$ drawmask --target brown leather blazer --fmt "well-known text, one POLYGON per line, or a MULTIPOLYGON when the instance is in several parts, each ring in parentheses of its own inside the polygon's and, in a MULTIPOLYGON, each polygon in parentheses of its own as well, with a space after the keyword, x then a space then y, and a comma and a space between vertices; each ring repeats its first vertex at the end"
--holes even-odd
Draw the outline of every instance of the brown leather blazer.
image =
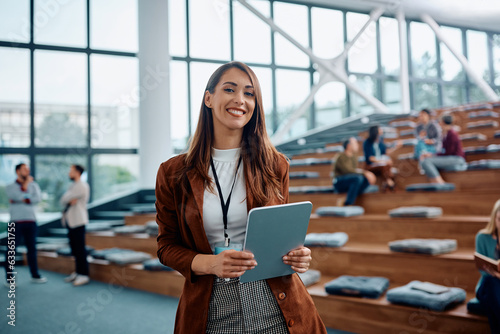
MULTIPOLYGON (((191 264, 194 257, 198 254, 213 254, 203 227, 203 215, 204 181, 193 169, 187 173, 190 187, 189 191, 184 192, 175 178, 176 173, 184 166, 185 155, 179 155, 161 164, 157 175, 156 186, 156 220, 159 226, 159 232, 157 240, 158 250, 158 257, 162 263, 180 272, 186 279, 176 315, 175 333, 182 334, 205 333, 213 282, 213 275, 196 276, 191 270, 191 264)), ((297 274, 267 280, 283 314, 291 334, 298 333, 317 334, 326 332, 325 327, 309 294, 297 274)), ((281 190, 285 200, 281 202, 276 199, 269 206, 288 202, 288 163, 282 155, 278 173, 282 186, 281 190)), ((252 209, 255 205, 251 193, 247 191, 247 210, 252 209)))

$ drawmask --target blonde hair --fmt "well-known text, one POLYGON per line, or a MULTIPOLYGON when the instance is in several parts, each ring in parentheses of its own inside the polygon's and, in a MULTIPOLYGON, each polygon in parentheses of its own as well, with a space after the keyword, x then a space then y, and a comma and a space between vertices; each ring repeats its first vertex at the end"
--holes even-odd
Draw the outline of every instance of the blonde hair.
POLYGON ((488 234, 494 235, 497 231, 497 228, 495 223, 496 217, 500 210, 500 199, 496 201, 496 202, 491 213, 490 219, 487 225, 484 229, 480 230, 479 233, 488 234))

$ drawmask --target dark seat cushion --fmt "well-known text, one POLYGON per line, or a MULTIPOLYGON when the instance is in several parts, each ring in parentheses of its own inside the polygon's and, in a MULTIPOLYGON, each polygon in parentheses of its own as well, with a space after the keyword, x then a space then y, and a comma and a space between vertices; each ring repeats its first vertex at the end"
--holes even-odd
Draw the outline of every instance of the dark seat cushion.
POLYGON ((329 294, 360 297, 373 298, 378 298, 386 291, 389 286, 389 279, 382 277, 348 276, 344 275, 325 284, 325 291, 329 294))
POLYGON ((124 225, 126 226, 121 226, 113 228, 113 232, 114 232, 117 234, 131 234, 142 233, 146 232, 146 226, 142 225, 124 225))
POLYGON ((114 247, 115 248, 111 248, 96 250, 92 253, 92 256, 97 259, 105 259, 107 255, 111 254, 129 252, 133 252, 133 250, 120 248, 114 247))
POLYGON ((174 270, 169 267, 164 265, 156 258, 157 259, 153 259, 147 260, 143 262, 144 268, 145 270, 152 271, 172 271, 174 270))
POLYGON ((151 255, 143 252, 132 251, 130 252, 126 252, 110 254, 106 255, 105 259, 116 264, 121 265, 125 265, 137 263, 142 263, 147 260, 151 259, 151 255))
MULTIPOLYGON (((56 250, 56 253, 61 256, 72 256, 71 248, 69 247, 64 247, 56 250)), ((90 246, 87 245, 86 248, 87 254, 92 254, 94 250, 94 248, 90 246)))
POLYGON ((415 206, 410 206, 408 207, 401 207, 387 211, 390 217, 394 217, 423 218, 434 218, 442 216, 442 209, 439 207, 415 206))
POLYGON ((405 239, 403 240, 398 240, 389 242, 389 247, 391 251, 398 252, 410 253, 425 254, 436 255, 449 253, 457 249, 457 241, 453 239, 405 239))
POLYGON ((414 288, 417 285, 423 283, 419 281, 413 281, 404 286, 391 289, 387 292, 387 300, 392 303, 412 306, 429 309, 435 311, 442 311, 451 305, 464 302, 466 298, 466 293, 464 289, 453 287, 449 287, 447 291, 435 294, 419 290, 414 288))
POLYGON ((475 170, 494 169, 499 169, 500 167, 500 160, 496 159, 484 159, 476 161, 472 161, 468 163, 468 170, 475 170))
POLYGON ((334 233, 311 233, 307 234, 304 243, 305 247, 342 247, 348 240, 348 235, 343 232, 336 232, 334 233))
POLYGON ((305 273, 298 273, 298 275, 306 287, 313 285, 320 281, 321 275, 320 271, 312 269, 308 269, 305 273))
POLYGON ((436 184, 438 183, 416 183, 418 184, 413 184, 409 185, 406 187, 406 191, 410 192, 415 191, 430 191, 434 192, 443 191, 451 191, 455 190, 455 185, 452 183, 436 184))
POLYGON ((303 171, 305 172, 290 172, 289 175, 290 179, 306 179, 317 178, 319 177, 319 173, 317 172, 309 172, 303 171))
POLYGON ((478 121, 476 122, 472 122, 467 124, 467 128, 470 129, 481 128, 494 127, 498 127, 499 125, 500 124, 496 121, 478 121))
POLYGON ((363 215, 364 213, 364 208, 360 206, 350 206, 344 207, 330 206, 326 206, 324 207, 320 207, 315 211, 317 215, 324 216, 349 217, 363 215))

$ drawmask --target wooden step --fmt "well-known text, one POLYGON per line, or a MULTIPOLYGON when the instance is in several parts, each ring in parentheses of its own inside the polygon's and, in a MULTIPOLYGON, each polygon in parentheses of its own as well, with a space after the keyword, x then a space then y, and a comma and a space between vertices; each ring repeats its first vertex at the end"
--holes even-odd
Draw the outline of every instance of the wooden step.
POLYGON ((459 249, 465 248, 472 249, 475 247, 475 236, 480 229, 484 228, 489 220, 488 216, 446 216, 438 218, 429 219, 415 218, 391 218, 387 215, 365 215, 345 218, 339 217, 323 217, 313 214, 309 222, 308 233, 325 233, 344 232, 348 234, 349 238, 349 243, 353 242, 357 243, 387 245, 388 242, 396 240, 412 238, 429 238, 456 239, 459 249))
MULTIPOLYGON (((339 153, 335 152, 310 152, 306 153, 293 155, 292 160, 304 159, 309 158, 328 159, 332 159, 339 153)), ((494 138, 492 135, 485 140, 470 140, 462 141, 463 147, 486 146, 493 144, 500 144, 500 138, 494 138)), ((391 155, 395 160, 399 154, 406 154, 410 153, 414 151, 414 146, 408 145, 410 146, 403 146, 395 150, 391 155)), ((412 136, 402 136, 402 137, 395 139, 386 140, 386 144, 390 144, 392 142, 397 140, 408 139, 412 138, 412 136)), ((361 142, 358 154, 360 156, 364 155, 363 151, 362 144, 361 142)), ((481 133, 481 131, 469 132, 463 132, 466 133, 481 133)))
MULTIPOLYGON (((485 141, 475 140, 471 140, 462 142, 462 147, 465 149, 469 147, 486 146, 490 145, 491 144, 499 144, 500 142, 498 139, 490 139, 485 141)), ((402 146, 394 150, 392 154, 391 155, 392 157, 396 157, 401 154, 406 154, 411 153, 415 151, 415 146, 411 145, 407 145, 409 146, 402 146)), ((358 153, 361 154, 361 152, 358 153)))
POLYGON ((128 235, 116 234, 110 231, 102 231, 104 232, 86 233, 86 243, 96 249, 103 249, 116 247, 135 250, 150 254, 155 258, 157 255, 157 245, 156 238, 145 233, 128 235))
POLYGON ((133 213, 129 211, 125 211, 113 210, 111 211, 97 211, 93 213, 91 218, 93 219, 106 220, 118 220, 126 218, 128 216, 132 215, 133 213))
POLYGON ((412 280, 428 281, 437 284, 449 286, 456 286, 473 293, 480 276, 479 272, 475 267, 473 257, 474 249, 460 250, 442 255, 429 255, 394 252, 390 251, 388 246, 359 244, 348 242, 345 246, 338 248, 312 247, 312 257, 311 268, 318 270, 324 275, 331 276, 349 275, 360 276, 380 276, 388 278, 391 282, 403 285, 412 280))
MULTIPOLYGON (((498 170, 469 170, 471 171, 457 172, 441 172, 441 175, 446 182, 454 183, 457 191, 464 190, 489 189, 500 189, 500 179, 498 170)), ((426 176, 411 170, 409 170, 405 167, 396 177, 397 188, 401 190, 405 189, 407 185, 418 183, 424 183, 428 182, 428 178, 426 176)), ((332 177, 327 177, 296 179, 290 179, 290 187, 303 186, 332 186, 332 177)))
MULTIPOLYGON (((393 159, 394 167, 398 168, 400 175, 404 172, 407 176, 412 175, 418 172, 418 162, 413 159, 407 159, 401 160, 397 159, 393 159)), ((467 154, 466 154, 465 158, 466 162, 476 161, 486 159, 500 159, 500 152, 495 152, 493 153, 467 154)), ((323 167, 323 165, 317 165, 318 170, 310 169, 310 171, 316 171, 320 172, 320 175, 323 176, 323 174, 331 172, 331 166, 328 171, 324 171, 318 167, 323 167)), ((293 171, 299 171, 297 168, 293 171)), ((309 167, 316 167, 314 166, 306 166, 309 167)))
MULTIPOLYGON (((489 189, 493 190, 500 189, 500 170, 468 170, 470 171, 458 172, 441 172, 441 175, 446 182, 454 183, 457 191, 466 190, 489 189)), ((424 175, 414 173, 414 174, 410 176, 396 175, 396 181, 398 188, 403 190, 408 185, 418 183, 424 183, 428 182, 428 178, 424 175)))
MULTIPOLYGON (((330 163, 323 163, 325 164, 298 166, 290 166, 290 172, 304 172, 309 171, 318 172, 320 177, 331 177, 333 169, 333 165, 330 163)), ((394 167, 398 168, 400 172, 405 172, 407 176, 419 173, 417 160, 411 159, 399 160, 397 156, 393 156, 394 167)), ((500 152, 495 152, 493 153, 467 154, 465 159, 467 162, 480 160, 485 159, 500 159, 500 152)))
MULTIPOLYGON (((486 317, 474 315, 467 312, 465 302, 443 312, 437 312, 414 307, 393 304, 389 303, 384 295, 378 299, 374 299, 328 295, 323 288, 325 283, 337 277, 324 276, 320 283, 310 287, 308 290, 324 323, 328 327, 355 333, 394 334, 410 333, 415 334, 427 333, 431 334, 452 333, 489 333, 489 325, 486 317)), ((467 301, 475 296, 469 293, 467 297, 467 301)), ((399 286, 391 284, 389 289, 399 286)))
POLYGON ((289 184, 290 187, 305 186, 331 186, 332 184, 332 177, 328 176, 326 177, 310 178, 294 179, 290 179, 289 184))
POLYGON ((150 213, 148 214, 136 214, 129 216, 125 217, 125 225, 143 225, 145 224, 149 221, 155 221, 156 217, 156 214, 150 213))
MULTIPOLYGON (((365 214, 387 214, 388 211, 395 208, 405 206, 438 206, 442 208, 444 215, 486 216, 490 214, 491 210, 499 195, 498 190, 480 190, 482 191, 422 192, 409 192, 401 191, 394 193, 379 194, 381 193, 364 194, 358 197, 356 204, 362 206, 365 210, 365 214)), ((313 204, 313 213, 318 207, 325 206, 331 206, 336 204, 338 199, 345 199, 346 194, 290 194, 289 202, 311 201, 313 204)))
MULTIPOLYGON (((163 271, 148 271, 143 269, 143 265, 139 264, 124 266, 115 265, 105 260, 100 260, 89 257, 89 263, 90 279, 99 281, 110 284, 111 291, 120 291, 112 286, 122 286, 179 298, 180 296, 184 282, 184 277, 176 271, 169 272, 163 271)), ((74 261, 72 257, 63 257, 51 252, 38 252, 38 265, 40 269, 52 271, 68 275, 74 271, 74 261)))
MULTIPOLYGON (((467 313, 465 303, 443 312, 427 311, 413 307, 390 304, 383 295, 380 299, 372 299, 327 295, 324 289, 323 284, 335 278, 334 276, 323 276, 321 282, 308 288, 320 315, 327 327, 358 333, 460 333, 486 333, 489 327, 486 318, 467 313)), ((120 291, 116 286, 122 286, 179 298, 184 283, 184 279, 178 272, 157 272, 145 271, 141 265, 118 266, 103 260, 96 260, 89 257, 90 263, 90 279, 108 283, 111 291, 120 291)), ((54 253, 38 252, 38 262, 41 269, 67 274, 71 273, 74 269, 74 260, 69 257, 61 257, 54 253)), ((399 286, 393 283, 390 288, 399 286)), ((467 300, 473 297, 470 293, 467 300)))

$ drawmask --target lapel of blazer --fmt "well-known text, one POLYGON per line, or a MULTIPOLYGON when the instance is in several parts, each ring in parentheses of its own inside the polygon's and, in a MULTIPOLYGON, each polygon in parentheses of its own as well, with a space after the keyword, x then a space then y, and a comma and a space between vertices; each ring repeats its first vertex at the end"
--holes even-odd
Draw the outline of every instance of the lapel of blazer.
POLYGON ((187 176, 191 187, 192 194, 188 195, 188 198, 194 198, 194 205, 189 205, 189 208, 198 211, 190 215, 194 219, 191 221, 189 221, 189 226, 191 227, 194 237, 197 238, 197 243, 201 241, 201 247, 200 251, 204 253, 208 254, 212 253, 211 248, 206 235, 203 225, 203 210, 204 186, 204 181, 198 175, 194 169, 187 172, 187 176))

